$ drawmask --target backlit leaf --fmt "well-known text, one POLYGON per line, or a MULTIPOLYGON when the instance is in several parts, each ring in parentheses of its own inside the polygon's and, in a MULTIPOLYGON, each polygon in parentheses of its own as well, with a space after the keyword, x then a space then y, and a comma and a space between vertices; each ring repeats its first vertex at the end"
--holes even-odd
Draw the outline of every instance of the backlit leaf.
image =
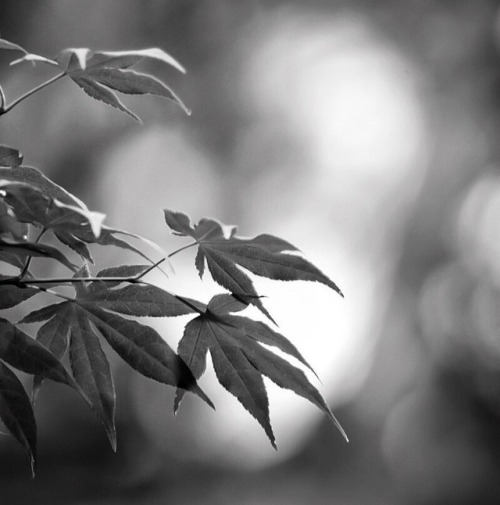
POLYGON ((174 295, 155 286, 136 283, 127 285, 118 289, 108 289, 100 283, 93 282, 90 287, 98 285, 98 289, 89 289, 86 295, 81 297, 82 301, 94 303, 103 309, 110 310, 126 315, 156 317, 173 317, 188 314, 196 312, 186 304, 182 302, 174 295))
POLYGON ((0 418, 8 430, 24 448, 29 456, 32 473, 34 477, 36 466, 36 445, 37 441, 36 424, 32 406, 23 386, 15 374, 4 364, 0 360, 0 418))
POLYGON ((47 258, 51 258, 56 260, 71 270, 76 271, 77 267, 72 263, 56 248, 50 245, 32 242, 12 242, 4 239, 0 239, 0 251, 4 251, 8 253, 13 253, 28 256, 47 258))
MULTIPOLYGON (((290 390, 310 401, 325 413, 346 438, 345 433, 319 392, 309 381, 304 372, 264 346, 272 346, 296 359, 311 370, 312 369, 292 343, 263 323, 244 317, 231 315, 230 312, 236 312, 244 308, 244 304, 229 295, 217 295, 209 303, 206 311, 188 323, 183 336, 178 345, 178 353, 191 369, 197 380, 201 377, 206 367, 206 354, 210 352, 216 374, 221 384, 254 416, 264 429, 274 447, 275 442, 269 418, 268 401, 262 377, 266 376, 279 386, 290 390)), ((173 411, 177 410, 183 397, 183 392, 177 390, 173 411)))

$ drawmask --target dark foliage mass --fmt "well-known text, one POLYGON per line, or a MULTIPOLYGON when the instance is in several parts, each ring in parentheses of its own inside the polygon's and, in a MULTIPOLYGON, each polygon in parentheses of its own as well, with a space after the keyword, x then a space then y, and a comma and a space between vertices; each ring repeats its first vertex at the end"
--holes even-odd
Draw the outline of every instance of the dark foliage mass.
MULTIPOLYGON (((212 277, 227 292, 214 296, 207 304, 166 291, 148 283, 146 276, 164 260, 154 261, 142 250, 130 243, 132 237, 150 245, 147 239, 103 225, 104 215, 89 210, 83 202, 46 177, 38 169, 23 165, 23 157, 16 149, 0 145, 0 309, 6 310, 6 318, 0 318, 0 419, 29 455, 33 473, 36 466, 36 426, 33 405, 44 380, 48 379, 66 384, 75 390, 90 407, 104 427, 112 447, 116 450, 115 391, 110 364, 101 344, 103 339, 134 370, 147 377, 176 388, 174 411, 178 409, 186 391, 192 392, 213 408, 212 402, 197 383, 206 369, 206 356, 210 353, 217 379, 260 424, 275 448, 276 444, 271 424, 264 376, 310 401, 325 413, 345 435, 323 398, 299 366, 313 370, 292 343, 272 328, 273 321, 248 273, 278 281, 310 281, 322 283, 341 295, 337 285, 305 258, 295 246, 275 236, 263 234, 251 239, 238 238, 235 227, 228 227, 212 219, 203 219, 193 226, 185 214, 164 209, 166 223, 173 233, 194 240, 169 256, 189 247, 198 247, 195 264, 201 278, 207 267, 212 277), (141 317, 174 317, 190 315, 176 353, 154 328, 136 320, 141 317), (149 263, 119 265, 99 270, 94 258, 95 246, 125 248, 149 263), (54 263, 69 274, 45 278, 37 276, 32 265, 41 259, 54 263), (250 305, 257 307, 272 324, 238 315, 250 305), (33 376, 31 399, 11 367, 33 376), (35 302, 19 321, 14 321, 12 309, 35 296, 35 302), (276 353, 272 348, 296 360, 298 367, 276 353), (25 328, 34 328, 31 335, 25 328)), ((161 49, 115 52, 93 52, 85 48, 64 50, 53 59, 30 53, 14 43, 0 39, 0 48, 23 53, 14 63, 29 62, 50 65, 58 71, 55 76, 8 104, 1 92, 0 116, 37 91, 63 77, 68 77, 91 97, 114 107, 139 120, 116 96, 115 91, 127 94, 153 94, 173 101, 189 112, 182 102, 166 84, 151 75, 129 69, 143 59, 154 58, 183 71, 176 61, 161 49)))

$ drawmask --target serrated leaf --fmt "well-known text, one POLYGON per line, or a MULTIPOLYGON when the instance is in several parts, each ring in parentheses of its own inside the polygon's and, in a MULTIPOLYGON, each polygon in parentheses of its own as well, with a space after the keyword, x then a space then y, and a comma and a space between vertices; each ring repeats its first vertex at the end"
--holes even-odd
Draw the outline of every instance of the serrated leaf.
MULTIPOLYGON (((209 303, 206 311, 188 323, 183 336, 178 345, 178 353, 191 369, 197 380, 205 372, 207 351, 211 354, 217 377, 223 386, 240 401, 245 408, 255 417, 264 429, 274 447, 275 445, 269 418, 267 394, 261 376, 265 375, 279 386, 290 390, 310 401, 324 412, 334 423, 346 439, 345 433, 319 392, 309 381, 303 371, 262 345, 274 347, 294 358, 314 372, 310 366, 290 341, 261 322, 244 317, 232 315, 228 312, 240 310, 242 306, 229 295, 216 295, 209 303)), ((182 391, 177 391, 174 406, 174 412, 178 409, 183 396, 182 391)))
POLYGON ((92 302, 79 302, 82 308, 86 310, 92 322, 113 348, 130 366, 143 375, 159 382, 188 390, 197 395, 212 407, 214 406, 206 395, 197 384, 195 379, 188 367, 153 328, 100 309, 92 302))
POLYGON ((17 167, 21 164, 23 160, 23 156, 18 150, 4 145, 0 145, 0 167, 8 167, 12 168, 17 167))
POLYGON ((7 320, 0 318, 0 359, 2 359, 14 367, 24 372, 35 375, 41 375, 55 381, 64 383, 74 387, 79 390, 75 383, 66 370, 64 366, 52 353, 41 344, 29 336, 7 320))
POLYGON ((132 70, 126 70, 114 68, 98 67, 84 72, 86 76, 91 78, 103 85, 114 90, 122 93, 135 95, 150 94, 168 99, 176 103, 189 115, 190 111, 176 94, 164 83, 158 79, 150 75, 136 72, 132 70))
POLYGON ((16 285, 11 285, 5 284, 0 286, 0 309, 5 309, 13 307, 30 298, 40 292, 37 289, 29 287, 24 287, 22 288, 16 285))
POLYGON ((15 374, 4 364, 0 360, 0 418, 8 430, 25 449, 30 460, 32 475, 34 476, 36 468, 36 445, 37 441, 36 424, 32 406, 23 386, 15 374))
POLYGON ((115 409, 115 391, 109 363, 101 347, 99 340, 90 325, 87 313, 76 305, 72 306, 72 323, 70 327, 70 362, 74 377, 88 399, 92 409, 104 426, 113 449, 116 451, 116 433, 114 417, 115 409))
POLYGON ((60 311, 59 310, 68 302, 60 302, 58 303, 52 304, 33 311, 22 318, 19 322, 19 324, 28 324, 40 322, 45 321, 51 318, 60 311))
POLYGON ((207 309, 212 312, 219 314, 227 314, 241 311, 248 307, 249 301, 246 300, 231 294, 220 294, 212 297, 210 301, 207 306, 207 309))
POLYGON ((236 228, 226 226, 212 219, 203 219, 193 226, 187 216, 182 213, 164 209, 166 223, 176 234, 189 236, 195 239, 198 245, 198 251, 195 262, 201 277, 203 275, 205 262, 214 280, 233 294, 242 296, 272 320, 270 315, 265 308, 251 280, 241 267, 257 275, 275 280, 290 281, 302 280, 319 282, 342 294, 337 285, 305 258, 296 254, 297 248, 286 241, 271 235, 260 235, 252 239, 244 239, 236 237, 236 228))
POLYGON ((62 230, 55 230, 54 233, 57 239, 67 246, 80 256, 83 259, 94 265, 94 260, 86 243, 80 239, 76 237, 69 232, 62 230))
POLYGON ((269 417, 269 403, 262 375, 245 356, 240 348, 236 346, 226 335, 220 332, 220 328, 208 321, 208 326, 212 333, 214 343, 210 347, 210 351, 216 376, 223 387, 236 397, 245 408, 261 425, 265 431, 273 447, 277 448, 269 417))
POLYGON ((127 285, 118 289, 106 289, 106 286, 101 283, 93 282, 86 294, 82 296, 81 300, 86 302, 93 303, 104 309, 109 310, 123 314, 140 317, 142 316, 153 317, 173 317, 182 315, 191 314, 195 312, 189 305, 181 301, 174 295, 155 286, 135 283, 127 285), (95 285, 96 289, 92 289, 95 285))
POLYGON ((141 123, 140 118, 124 105, 115 94, 106 87, 84 74, 79 75, 75 75, 70 74, 70 76, 75 83, 87 94, 91 97, 97 100, 109 105, 126 113, 136 120, 141 123))
POLYGON ((55 259, 68 268, 75 271, 79 268, 68 260, 58 249, 50 245, 33 242, 16 242, 8 241, 4 239, 0 239, 0 251, 4 251, 8 253, 12 253, 20 255, 55 259))

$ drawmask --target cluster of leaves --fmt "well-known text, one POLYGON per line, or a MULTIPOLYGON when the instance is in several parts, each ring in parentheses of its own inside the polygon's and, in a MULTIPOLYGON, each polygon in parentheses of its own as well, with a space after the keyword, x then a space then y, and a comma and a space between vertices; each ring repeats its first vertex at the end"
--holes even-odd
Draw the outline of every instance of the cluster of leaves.
MULTIPOLYGON (((115 410, 115 391, 109 363, 101 345, 103 338, 125 362, 142 375, 176 388, 174 412, 178 410, 186 390, 193 393, 213 408, 212 402, 197 383, 206 368, 206 357, 210 353, 217 379, 262 426, 272 445, 276 446, 269 416, 268 400, 263 376, 307 399, 324 412, 345 435, 320 393, 310 382, 303 370, 280 355, 292 357, 306 369, 313 370, 292 343, 272 327, 274 323, 248 273, 280 281, 298 280, 319 282, 341 294, 338 287, 291 244, 275 236, 263 234, 251 239, 238 238, 235 227, 226 227, 214 219, 202 219, 194 226, 185 214, 164 209, 165 223, 174 234, 192 239, 190 243, 170 255, 190 247, 197 247, 195 264, 201 278, 207 267, 213 279, 227 292, 214 296, 207 304, 166 291, 146 282, 145 277, 163 261, 154 262, 140 249, 130 243, 129 237, 142 238, 103 224, 104 215, 90 210, 79 200, 35 169, 22 164, 23 158, 16 149, 0 145, 0 310, 7 311, 6 318, 0 318, 0 418, 8 431, 20 442, 29 455, 33 472, 36 464, 36 424, 33 408, 37 394, 45 379, 61 382, 73 388, 91 408, 104 427, 112 447, 116 449, 115 410), (176 353, 156 330, 136 319, 143 317, 173 317, 190 315, 176 353), (119 265, 99 270, 94 260, 95 246, 118 247, 132 251, 149 263, 119 265), (69 274, 42 279, 34 274, 33 263, 42 259, 49 260, 69 274), (12 309, 36 295, 41 300, 18 321, 12 321, 12 309), (255 306, 270 320, 270 324, 240 315, 250 305, 255 306), (31 398, 12 368, 33 376, 31 398), (33 336, 24 331, 24 325, 36 325, 33 336)), ((125 69, 145 57, 155 57, 182 69, 170 56, 158 49, 122 52, 91 52, 86 49, 65 50, 53 60, 26 52, 19 46, 0 38, 0 48, 23 51, 21 60, 38 61, 58 67, 91 96, 134 115, 118 101, 111 89, 129 93, 154 93, 182 103, 163 83, 151 76, 125 69)), ((21 100, 7 106, 2 92, 1 112, 5 113, 21 100)))

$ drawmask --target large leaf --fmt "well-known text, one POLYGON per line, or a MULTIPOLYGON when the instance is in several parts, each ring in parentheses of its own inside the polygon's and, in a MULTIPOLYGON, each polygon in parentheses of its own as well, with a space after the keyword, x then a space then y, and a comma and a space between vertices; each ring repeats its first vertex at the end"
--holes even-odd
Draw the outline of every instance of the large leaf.
POLYGON ((265 314, 270 317, 263 305, 251 280, 241 267, 257 275, 275 280, 288 281, 302 280, 319 282, 342 294, 336 284, 305 258, 299 255, 296 247, 280 238, 265 234, 251 239, 236 238, 236 227, 226 227, 213 219, 203 219, 196 225, 191 225, 189 218, 184 214, 165 209, 164 214, 167 225, 177 234, 192 237, 198 246, 196 263, 200 276, 203 276, 205 261, 214 280, 235 295, 242 295, 265 314))
MULTIPOLYGON (((303 371, 262 345, 272 346, 293 357, 312 370, 300 353, 285 337, 275 332, 263 323, 228 313, 242 310, 242 303, 225 295, 216 295, 208 305, 206 311, 188 323, 183 336, 178 345, 178 353, 192 370, 194 376, 199 379, 205 371, 207 351, 211 354, 215 372, 221 384, 254 416, 264 429, 274 447, 275 442, 269 418, 267 394, 262 379, 263 374, 279 386, 290 390, 310 401, 327 415, 346 438, 345 433, 316 388, 311 384, 303 371)), ((178 409, 184 393, 178 390, 176 394, 174 410, 178 409)))
POLYGON ((103 310, 93 302, 87 302, 79 301, 81 308, 85 310, 92 323, 95 325, 111 346, 130 366, 143 375, 162 383, 185 389, 197 395, 211 406, 214 406, 206 395, 197 384, 193 375, 187 366, 153 328, 103 310))
POLYGON ((55 381, 64 383, 74 387, 79 391, 79 389, 72 378, 63 365, 48 349, 19 329, 10 322, 0 317, 0 359, 2 359, 14 367, 29 374, 38 375, 49 378, 55 381))
MULTIPOLYGON (((136 283, 127 285, 118 289, 108 289, 105 283, 93 282, 87 292, 80 297, 80 300, 93 303, 103 309, 109 310, 123 314, 133 316, 164 317, 173 317, 197 312, 187 304, 174 295, 155 286, 136 283)), ((198 303, 193 300, 193 304, 198 303)))
POLYGON ((39 290, 35 289, 36 288, 24 287, 22 288, 16 285, 2 284, 4 285, 0 285, 0 309, 5 309, 13 307, 39 293, 39 290))
POLYGON ((115 391, 109 363, 102 349, 98 338, 89 323, 88 314, 74 303, 72 309, 72 323, 70 327, 70 362, 74 377, 88 399, 93 410, 104 426, 113 449, 116 450, 116 433, 114 417, 115 407, 115 391))
POLYGON ((0 361, 0 418, 8 430, 18 441, 25 449, 28 454, 30 460, 32 473, 34 477, 36 466, 36 444, 37 440, 36 423, 32 407, 29 399, 20 381, 12 371, 0 361))

